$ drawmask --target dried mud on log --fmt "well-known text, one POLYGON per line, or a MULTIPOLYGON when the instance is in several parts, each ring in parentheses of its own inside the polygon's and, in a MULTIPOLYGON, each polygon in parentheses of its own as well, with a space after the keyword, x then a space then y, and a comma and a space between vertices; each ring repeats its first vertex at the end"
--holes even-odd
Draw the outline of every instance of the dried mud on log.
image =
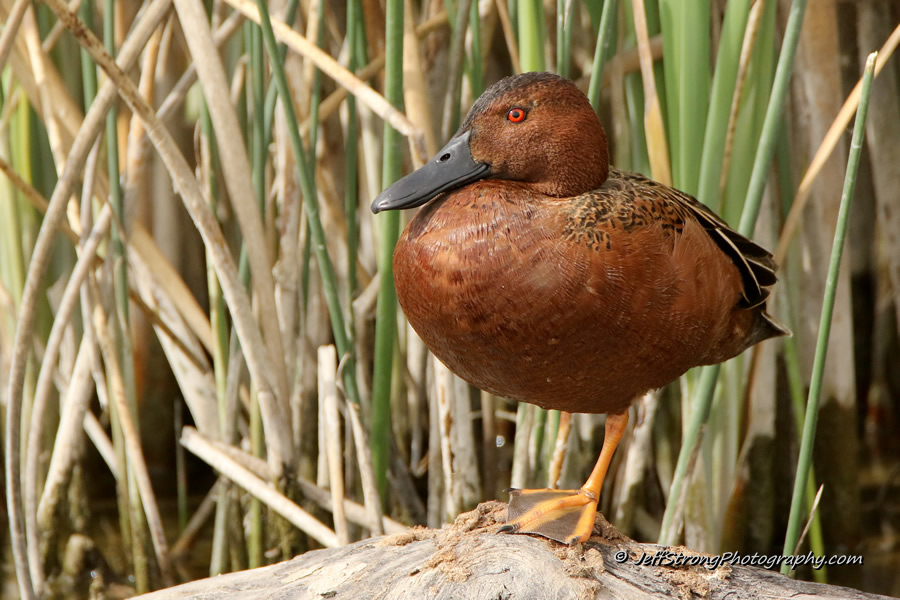
MULTIPOLYGON (((505 520, 506 504, 494 501, 481 504, 473 511, 460 515, 454 524, 438 531, 420 528, 404 533, 369 539, 340 548, 313 551, 278 564, 197 581, 141 596, 142 600, 264 600, 289 599, 506 600, 696 598, 740 600, 746 598, 828 598, 861 599, 886 598, 845 588, 798 581, 760 568, 724 565, 714 569, 701 566, 679 567, 635 565, 638 558, 665 549, 652 544, 640 544, 623 536, 599 514, 591 540, 581 546, 571 547, 537 537, 495 533, 505 520)), ((684 547, 668 549, 684 555, 703 556, 684 547)))

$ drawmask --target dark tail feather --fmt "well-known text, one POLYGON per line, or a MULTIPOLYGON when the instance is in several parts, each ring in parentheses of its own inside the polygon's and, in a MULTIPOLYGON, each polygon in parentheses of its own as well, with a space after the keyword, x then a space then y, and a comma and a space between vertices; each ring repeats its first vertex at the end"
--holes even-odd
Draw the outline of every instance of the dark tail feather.
POLYGON ((792 332, 784 325, 770 315, 764 310, 759 310, 756 314, 756 318, 749 336, 747 347, 749 347, 764 340, 777 337, 787 336, 791 336, 792 332))

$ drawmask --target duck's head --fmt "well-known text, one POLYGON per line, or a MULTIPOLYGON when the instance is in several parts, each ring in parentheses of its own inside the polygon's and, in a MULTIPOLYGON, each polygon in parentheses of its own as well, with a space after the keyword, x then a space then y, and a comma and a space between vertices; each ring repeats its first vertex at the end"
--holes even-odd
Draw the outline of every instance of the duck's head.
POLYGON ((600 187, 608 176, 608 153, 605 133, 585 95, 569 80, 553 74, 532 72, 505 78, 488 88, 473 105, 456 135, 423 167, 399 180, 379 195, 372 203, 373 212, 416 207, 426 203, 440 193, 453 190, 482 179, 491 179, 523 182, 538 193, 555 197, 572 197, 600 187))

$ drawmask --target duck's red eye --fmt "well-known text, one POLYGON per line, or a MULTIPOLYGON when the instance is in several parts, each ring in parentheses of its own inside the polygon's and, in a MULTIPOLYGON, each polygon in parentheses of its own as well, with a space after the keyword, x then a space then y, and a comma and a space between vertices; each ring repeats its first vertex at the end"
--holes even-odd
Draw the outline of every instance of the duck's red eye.
POLYGON ((525 110, 520 108, 513 108, 508 111, 507 115, 507 119, 511 122, 515 123, 519 123, 525 120, 527 114, 525 110))

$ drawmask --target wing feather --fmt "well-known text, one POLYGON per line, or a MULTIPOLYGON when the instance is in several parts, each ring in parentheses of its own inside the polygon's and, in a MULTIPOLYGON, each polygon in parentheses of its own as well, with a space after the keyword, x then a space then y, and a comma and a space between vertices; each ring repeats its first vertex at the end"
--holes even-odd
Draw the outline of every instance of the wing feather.
POLYGON ((734 230, 722 219, 711 210, 691 196, 637 174, 611 170, 610 179, 618 178, 629 182, 637 188, 646 188, 648 194, 641 194, 639 189, 635 189, 635 195, 645 197, 649 194, 658 197, 662 197, 678 207, 682 216, 696 220, 737 267, 743 282, 741 307, 750 308, 764 304, 770 293, 769 288, 777 282, 776 274, 777 266, 770 252, 734 230))

